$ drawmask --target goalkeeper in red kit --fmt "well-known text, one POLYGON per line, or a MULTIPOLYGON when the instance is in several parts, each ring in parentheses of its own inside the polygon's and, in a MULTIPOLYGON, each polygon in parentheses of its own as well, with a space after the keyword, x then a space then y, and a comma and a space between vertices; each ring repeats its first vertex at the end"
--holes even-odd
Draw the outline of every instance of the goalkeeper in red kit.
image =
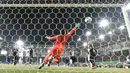
POLYGON ((43 66, 44 68, 44 66, 47 62, 49 67, 51 63, 57 63, 59 61, 60 57, 61 54, 64 49, 66 43, 69 38, 72 34, 80 25, 78 22, 76 25, 75 23, 75 26, 70 32, 66 34, 66 32, 64 28, 61 32, 61 34, 50 37, 46 37, 47 39, 52 40, 56 40, 56 41, 52 48, 50 49, 49 53, 44 59, 42 64, 39 68, 40 70, 43 66))

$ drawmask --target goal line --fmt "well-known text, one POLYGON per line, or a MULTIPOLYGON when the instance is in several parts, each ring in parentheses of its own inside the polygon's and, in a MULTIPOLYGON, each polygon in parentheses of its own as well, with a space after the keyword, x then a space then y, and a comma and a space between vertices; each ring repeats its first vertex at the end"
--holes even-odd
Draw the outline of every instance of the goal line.
POLYGON ((0 7, 121 7, 125 4, 0 4, 0 7))

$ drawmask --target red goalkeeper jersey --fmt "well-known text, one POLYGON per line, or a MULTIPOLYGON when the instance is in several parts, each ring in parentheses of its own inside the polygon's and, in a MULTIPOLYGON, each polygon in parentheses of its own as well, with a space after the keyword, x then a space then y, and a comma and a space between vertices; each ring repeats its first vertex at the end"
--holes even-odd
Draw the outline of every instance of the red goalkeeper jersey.
POLYGON ((71 35, 76 29, 77 28, 73 28, 70 32, 64 35, 60 34, 52 37, 49 37, 49 40, 56 40, 55 44, 53 45, 58 45, 63 47, 61 48, 63 48, 68 39, 71 35))

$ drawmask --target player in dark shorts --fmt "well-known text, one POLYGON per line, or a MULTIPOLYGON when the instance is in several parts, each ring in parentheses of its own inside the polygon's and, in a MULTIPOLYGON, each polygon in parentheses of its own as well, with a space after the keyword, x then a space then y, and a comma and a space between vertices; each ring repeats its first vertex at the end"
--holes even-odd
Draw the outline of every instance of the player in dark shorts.
POLYGON ((33 49, 31 48, 29 52, 29 64, 31 65, 33 61, 33 49))
POLYGON ((18 61, 18 57, 17 52, 18 54, 18 49, 13 49, 13 64, 16 65, 18 61))
POLYGON ((96 69, 95 58, 97 54, 97 50, 95 49, 94 48, 91 42, 90 44, 89 42, 88 47, 88 61, 90 62, 92 69, 96 69))

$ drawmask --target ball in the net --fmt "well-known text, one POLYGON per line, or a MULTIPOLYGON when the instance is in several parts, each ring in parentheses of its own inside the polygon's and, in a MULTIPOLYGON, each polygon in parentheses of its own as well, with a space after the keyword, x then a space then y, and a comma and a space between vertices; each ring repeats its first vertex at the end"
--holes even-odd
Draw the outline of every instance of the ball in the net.
POLYGON ((92 18, 90 17, 86 17, 85 20, 86 23, 91 23, 92 22, 92 18))

